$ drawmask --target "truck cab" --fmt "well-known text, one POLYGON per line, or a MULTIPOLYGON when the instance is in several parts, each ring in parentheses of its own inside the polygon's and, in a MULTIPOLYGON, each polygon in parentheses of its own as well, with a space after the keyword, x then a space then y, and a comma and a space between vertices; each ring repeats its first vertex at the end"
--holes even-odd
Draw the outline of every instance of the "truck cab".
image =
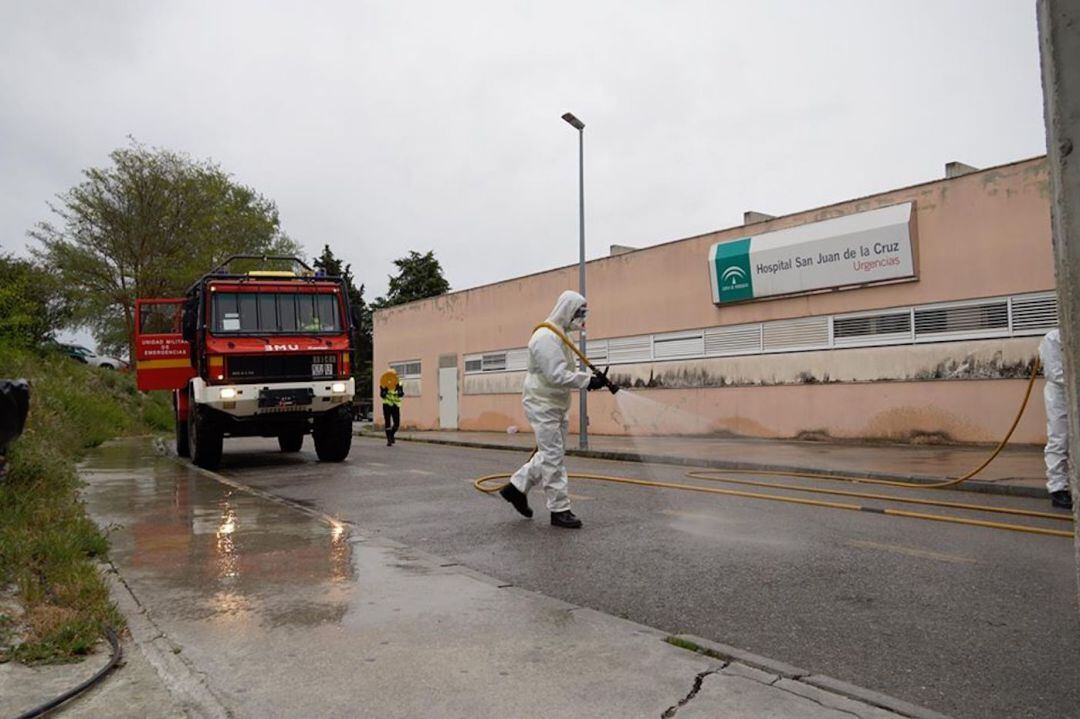
POLYGON ((194 283, 182 298, 143 299, 136 301, 136 371, 139 390, 172 390, 175 409, 177 453, 210 470, 220 464, 224 437, 276 437, 282 452, 300 451, 306 435, 311 434, 317 456, 323 461, 342 462, 350 452, 352 433, 352 401, 356 386, 350 372, 354 323, 346 286, 342 279, 318 274, 297 258, 234 256, 194 283), (293 269, 251 269, 240 273, 235 265, 291 264, 293 269))

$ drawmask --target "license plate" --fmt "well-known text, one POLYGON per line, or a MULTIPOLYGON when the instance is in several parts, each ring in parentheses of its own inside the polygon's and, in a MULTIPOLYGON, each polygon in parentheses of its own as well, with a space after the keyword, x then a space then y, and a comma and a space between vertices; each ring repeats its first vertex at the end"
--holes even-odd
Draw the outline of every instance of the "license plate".
POLYGON ((258 408, 263 409, 277 409, 312 405, 313 393, 312 388, 296 388, 294 389, 266 389, 260 390, 258 398, 258 408))
POLYGON ((333 355, 312 356, 311 375, 313 379, 326 378, 331 378, 336 376, 336 357, 333 355))

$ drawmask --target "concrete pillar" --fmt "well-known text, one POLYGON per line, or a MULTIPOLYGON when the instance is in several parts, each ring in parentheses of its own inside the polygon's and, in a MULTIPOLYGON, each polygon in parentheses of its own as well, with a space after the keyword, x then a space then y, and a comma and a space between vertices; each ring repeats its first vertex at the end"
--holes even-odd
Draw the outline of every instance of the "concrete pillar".
POLYGON ((977 172, 979 168, 957 161, 946 162, 945 169, 946 178, 952 178, 957 177, 975 172, 977 172))
MULTIPOLYGON (((1080 4, 1073 0, 1039 0, 1037 5, 1044 105, 1051 192, 1051 215, 1060 326, 1066 375, 1066 387, 1069 405, 1070 481, 1074 504, 1074 518, 1080 506, 1077 502, 1080 483, 1080 391, 1077 381, 1077 372, 1080 368, 1080 152, 1076 146, 1080 141, 1080 4)), ((1077 576, 1080 583, 1080 535, 1075 536, 1077 576)))
POLYGON ((775 219, 775 216, 768 214, 755 211, 745 211, 743 217, 744 226, 745 225, 753 224, 773 219, 775 219))

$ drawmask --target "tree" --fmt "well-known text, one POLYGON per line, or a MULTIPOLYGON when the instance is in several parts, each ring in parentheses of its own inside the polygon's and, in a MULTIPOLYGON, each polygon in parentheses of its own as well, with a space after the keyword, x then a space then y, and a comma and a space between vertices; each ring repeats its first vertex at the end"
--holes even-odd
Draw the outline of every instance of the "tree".
POLYGON ((71 313, 71 308, 65 300, 53 275, 29 261, 0 255, 0 341, 21 346, 34 346, 53 337, 54 332, 67 321, 71 313))
POLYGON ((363 299, 365 287, 362 283, 357 289, 351 269, 351 264, 343 264, 334 254, 328 245, 324 245, 322 253, 313 262, 315 269, 323 271, 326 275, 341 277, 345 282, 348 290, 351 306, 357 308, 358 321, 356 346, 353 358, 353 374, 362 395, 366 396, 372 384, 372 334, 371 311, 363 299))
POLYGON ((314 260, 313 264, 316 270, 322 270, 327 276, 340 277, 345 280, 352 304, 362 304, 362 298, 365 286, 356 287, 351 269, 351 264, 343 264, 342 260, 336 257, 328 244, 324 244, 324 248, 319 257, 314 260))
POLYGON ((389 288, 386 296, 377 298, 372 304, 373 308, 378 309, 397 305, 446 293, 450 290, 450 286, 443 273, 440 263, 434 256, 433 250, 423 254, 411 250, 407 256, 393 261, 398 270, 398 274, 389 276, 389 288))
POLYGON ((299 248, 281 229, 276 205, 250 188, 238 184, 213 161, 194 161, 186 155, 147 147, 132 141, 130 146, 110 153, 111 166, 84 170, 84 181, 58 196, 59 204, 49 204, 58 222, 40 222, 29 234, 42 245, 33 254, 59 277, 74 306, 70 324, 90 327, 104 352, 132 347, 136 297, 178 296, 189 284, 232 254, 295 254, 299 248))

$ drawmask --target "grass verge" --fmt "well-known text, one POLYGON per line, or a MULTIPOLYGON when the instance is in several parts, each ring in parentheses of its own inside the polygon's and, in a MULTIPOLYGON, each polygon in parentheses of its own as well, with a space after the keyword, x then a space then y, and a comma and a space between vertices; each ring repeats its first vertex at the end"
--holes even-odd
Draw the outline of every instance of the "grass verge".
POLYGON ((24 435, 9 448, 7 478, 0 482, 0 593, 6 601, 0 602, 0 662, 14 660, 32 664, 70 661, 91 651, 106 625, 121 628, 124 621, 113 605, 97 565, 108 549, 107 537, 89 520, 77 496, 76 460, 86 450, 116 436, 171 429, 172 421, 168 397, 164 393, 138 394, 132 376, 90 367, 55 353, 41 354, 0 345, 0 375, 6 378, 24 377, 31 381, 30 413, 24 435))

